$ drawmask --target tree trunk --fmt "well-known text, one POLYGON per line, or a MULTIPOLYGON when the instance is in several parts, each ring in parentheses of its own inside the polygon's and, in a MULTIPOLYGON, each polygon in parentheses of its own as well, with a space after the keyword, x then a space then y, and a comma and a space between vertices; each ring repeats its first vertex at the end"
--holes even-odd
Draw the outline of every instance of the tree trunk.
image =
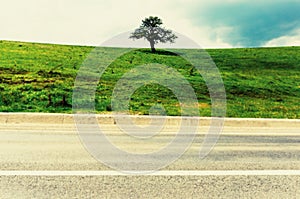
POLYGON ((155 53, 156 51, 155 47, 153 46, 155 45, 154 41, 150 41, 150 44, 152 53, 155 53))

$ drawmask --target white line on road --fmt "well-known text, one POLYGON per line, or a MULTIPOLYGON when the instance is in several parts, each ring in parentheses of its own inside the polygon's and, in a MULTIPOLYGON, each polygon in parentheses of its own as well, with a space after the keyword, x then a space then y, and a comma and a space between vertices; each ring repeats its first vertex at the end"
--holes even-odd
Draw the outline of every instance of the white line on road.
POLYGON ((164 170, 166 171, 148 172, 129 172, 107 171, 0 171, 0 176, 76 176, 131 176, 129 175, 136 176, 300 176, 300 170, 219 170, 209 171, 201 170, 203 171, 194 170, 196 171, 188 170, 164 170))

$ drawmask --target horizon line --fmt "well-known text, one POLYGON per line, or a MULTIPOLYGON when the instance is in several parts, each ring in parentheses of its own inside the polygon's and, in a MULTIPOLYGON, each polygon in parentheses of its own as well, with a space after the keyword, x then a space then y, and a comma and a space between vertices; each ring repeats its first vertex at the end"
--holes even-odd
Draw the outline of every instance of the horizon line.
MULTIPOLYGON (((26 43, 37 44, 54 45, 67 46, 86 47, 91 47, 98 48, 96 47, 111 48, 127 48, 146 49, 151 48, 149 47, 133 47, 127 46, 129 47, 119 46, 108 46, 102 45, 104 46, 98 45, 87 44, 71 43, 56 42, 46 41, 41 41, 27 40, 7 39, 0 39, 0 42, 4 41, 7 42, 15 42, 26 43)), ((250 49, 269 48, 287 48, 300 47, 300 45, 289 45, 287 46, 284 45, 280 46, 247 46, 219 47, 201 47, 200 49, 210 50, 233 49, 250 49)), ((175 49, 198 49, 196 48, 172 48, 175 49)), ((155 49, 173 49, 171 48, 159 48, 159 47, 155 49)))

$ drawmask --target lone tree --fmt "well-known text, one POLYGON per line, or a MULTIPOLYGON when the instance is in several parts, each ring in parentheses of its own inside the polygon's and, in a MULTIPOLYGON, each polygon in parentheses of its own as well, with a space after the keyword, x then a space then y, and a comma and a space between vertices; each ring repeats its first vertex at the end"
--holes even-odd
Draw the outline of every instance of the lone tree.
POLYGON ((141 26, 134 31, 129 38, 134 39, 139 39, 143 38, 148 40, 150 44, 152 52, 154 53, 156 52, 155 45, 156 44, 160 42, 163 43, 168 43, 166 42, 174 43, 176 38, 179 38, 174 34, 173 34, 171 30, 168 30, 160 26, 163 24, 161 19, 157 17, 150 16, 150 17, 144 19, 142 22, 141 26))

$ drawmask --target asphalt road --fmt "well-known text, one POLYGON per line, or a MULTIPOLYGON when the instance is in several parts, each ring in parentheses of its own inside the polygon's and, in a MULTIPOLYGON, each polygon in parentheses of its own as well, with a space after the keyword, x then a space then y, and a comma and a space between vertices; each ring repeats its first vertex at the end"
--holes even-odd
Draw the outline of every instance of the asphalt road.
MULTIPOLYGON (((294 175, 237 175, 210 175, 206 176, 196 175, 185 176, 181 175, 176 176, 167 175, 137 175, 114 176, 104 175, 90 175, 86 176, 80 175, 58 176, 0 175, 0 198, 300 198, 300 175, 294 175)), ((175 171, 182 170, 186 171, 245 170, 300 170, 300 140, 299 121, 271 120, 266 120, 259 122, 255 120, 234 120, 226 122, 217 144, 208 156, 203 159, 199 159, 199 150, 205 134, 208 130, 207 123, 203 122, 198 131, 193 143, 183 156, 173 163, 161 169, 167 171, 175 171)), ((74 122, 70 120, 62 122, 55 121, 60 116, 50 117, 31 116, 25 119, 19 115, 0 115, 0 171, 23 171, 29 173, 33 171, 109 171, 113 169, 94 159, 87 151, 80 141, 74 122)), ((133 142, 112 122, 101 124, 111 142, 124 150, 134 153, 147 153, 157 150, 171 141, 178 126, 170 124, 161 132, 153 138, 153 142, 133 142)))

